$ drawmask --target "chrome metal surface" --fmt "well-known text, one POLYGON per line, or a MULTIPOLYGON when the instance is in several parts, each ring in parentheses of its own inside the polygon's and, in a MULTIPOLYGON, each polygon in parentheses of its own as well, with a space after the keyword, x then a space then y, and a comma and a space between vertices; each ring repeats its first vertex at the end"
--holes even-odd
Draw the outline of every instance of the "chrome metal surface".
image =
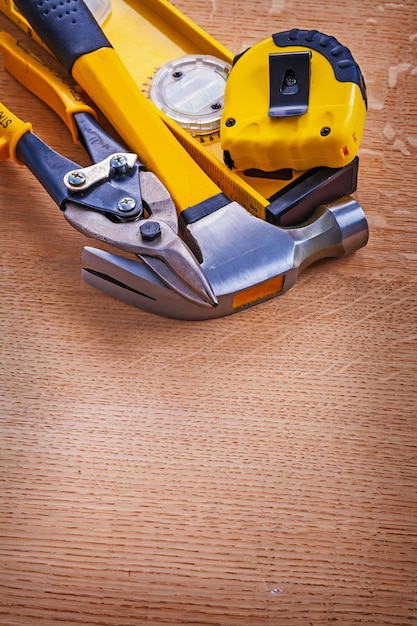
POLYGON ((263 282, 286 271, 292 265, 294 244, 291 236, 285 230, 272 225, 252 215, 236 202, 232 202, 224 207, 188 226, 185 238, 189 237, 197 242, 203 258, 202 266, 217 296, 228 294, 233 294, 263 282))
POLYGON ((234 309, 234 296, 239 292, 280 275, 284 276, 283 293, 292 287, 300 273, 309 265, 318 259, 329 256, 340 256, 350 253, 366 244, 368 236, 367 222, 362 209, 352 197, 344 197, 337 201, 318 208, 311 222, 302 227, 285 230, 253 218, 243 209, 234 203, 224 208, 231 209, 230 217, 219 211, 200 220, 198 227, 189 228, 189 236, 199 237, 198 242, 205 257, 202 265, 212 286, 218 301, 218 306, 203 308, 184 298, 168 287, 144 264, 91 248, 84 248, 83 259, 88 266, 83 271, 83 281, 114 297, 146 311, 167 317, 186 320, 201 320, 229 315, 241 309, 234 309), (248 229, 249 224, 255 226, 252 219, 259 221, 259 230, 248 229))
POLYGON ((85 235, 106 243, 136 255, 168 286, 181 296, 199 306, 217 306, 217 300, 203 270, 188 247, 177 234, 177 218, 175 206, 169 193, 156 176, 149 172, 141 172, 141 183, 142 197, 151 214, 149 218, 135 221, 119 223, 113 222, 98 212, 87 210, 74 203, 67 203, 64 215, 70 224, 85 235), (141 233, 141 225, 153 222, 159 225, 160 235, 152 240, 144 240, 141 233))
POLYGON ((353 252, 366 245, 369 235, 367 221, 362 208, 356 200, 349 196, 345 196, 333 202, 318 207, 311 221, 301 228, 294 228, 287 231, 294 240, 294 264, 301 272, 308 266, 322 258, 329 257, 340 257, 353 252))
POLYGON ((137 155, 132 153, 125 153, 121 154, 117 153, 109 156, 105 159, 88 167, 82 168, 68 172, 64 177, 64 185, 71 191, 84 191, 89 188, 98 183, 109 178, 114 168, 112 164, 112 159, 123 157, 126 159, 126 167, 131 168, 134 166, 137 160, 137 155))

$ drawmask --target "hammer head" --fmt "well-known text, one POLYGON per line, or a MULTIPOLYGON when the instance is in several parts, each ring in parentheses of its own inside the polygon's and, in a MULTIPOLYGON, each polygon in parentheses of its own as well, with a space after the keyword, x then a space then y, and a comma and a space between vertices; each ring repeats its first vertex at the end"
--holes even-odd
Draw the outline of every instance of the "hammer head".
POLYGON ((335 202, 319 207, 309 222, 298 228, 286 229, 275 226, 253 216, 234 201, 187 226, 184 237, 192 249, 197 248, 203 270, 218 300, 217 306, 203 307, 186 300, 170 289, 143 263, 88 247, 83 249, 83 257, 86 267, 82 272, 83 281, 114 297, 146 311, 171 318, 186 320, 202 320, 229 315, 285 292, 295 283, 300 272, 316 260, 329 256, 339 257, 352 252, 365 245, 368 238, 368 226, 363 210, 355 200, 347 196, 335 202))

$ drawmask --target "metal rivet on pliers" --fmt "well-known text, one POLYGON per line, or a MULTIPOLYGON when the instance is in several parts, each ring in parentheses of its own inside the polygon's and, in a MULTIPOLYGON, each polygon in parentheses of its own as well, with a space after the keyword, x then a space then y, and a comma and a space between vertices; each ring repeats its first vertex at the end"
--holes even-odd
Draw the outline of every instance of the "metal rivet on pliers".
POLYGON ((127 168, 127 159, 125 155, 121 154, 118 154, 113 156, 110 162, 110 164, 115 173, 119 174, 123 174, 126 172, 127 168))
POLYGON ((147 221, 140 225, 140 232, 143 240, 152 241, 161 235, 161 228, 159 222, 155 221, 147 221))
POLYGON ((69 173, 67 179, 68 184, 73 187, 79 187, 85 184, 86 180, 86 175, 81 171, 75 171, 69 173))
POLYGON ((118 208, 120 212, 126 213, 132 211, 136 208, 136 201, 131 197, 123 197, 118 203, 118 208))

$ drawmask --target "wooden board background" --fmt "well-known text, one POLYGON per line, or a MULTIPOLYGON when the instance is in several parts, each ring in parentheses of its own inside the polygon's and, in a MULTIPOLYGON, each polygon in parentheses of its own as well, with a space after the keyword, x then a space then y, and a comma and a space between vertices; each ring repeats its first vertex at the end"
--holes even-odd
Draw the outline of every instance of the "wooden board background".
MULTIPOLYGON (((360 154, 360 179, 356 196, 366 211, 370 227, 369 245, 348 258, 322 262, 309 269, 287 295, 228 318, 200 323, 178 322, 145 314, 88 288, 79 280, 80 254, 85 239, 70 228, 30 173, 10 162, 0 163, 1 294, 0 623, 5 626, 74 625, 104 626, 179 625, 232 626, 417 625, 417 543, 416 444, 417 182, 417 10, 415 2, 252 0, 175 0, 175 5, 236 53, 273 33, 293 27, 314 28, 333 35, 350 47, 366 78, 370 107, 360 154)), ((75 161, 82 152, 54 115, 2 70, 0 74, 1 97, 19 116, 32 121, 38 134, 75 161)), ((18 34, 1 15, 0 28, 18 34)))

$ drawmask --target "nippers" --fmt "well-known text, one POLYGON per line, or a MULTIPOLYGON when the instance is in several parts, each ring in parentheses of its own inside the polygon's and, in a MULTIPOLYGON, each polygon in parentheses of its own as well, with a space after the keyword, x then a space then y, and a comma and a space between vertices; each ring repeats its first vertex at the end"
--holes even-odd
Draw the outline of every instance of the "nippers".
MULTIPOLYGON (((183 298, 199 306, 208 307, 216 306, 217 300, 197 259, 178 234, 178 224, 176 207, 167 189, 157 176, 146 169, 135 154, 129 152, 103 130, 94 118, 94 111, 86 105, 74 107, 70 114, 72 118, 71 123, 93 164, 88 167, 82 167, 56 152, 33 133, 31 124, 20 121, 4 104, 0 103, 2 121, 0 137, 0 157, 4 159, 10 155, 13 160, 29 168, 63 212, 68 222, 83 234, 135 255, 152 270, 159 279, 183 298)), ((14 40, 2 32, 0 45, 3 50, 8 46, 9 53, 14 40)), ((13 73, 18 73, 17 63, 20 58, 14 57, 13 73)), ((40 73, 44 78, 47 71, 43 66, 40 73)), ((36 65, 37 61, 34 57, 30 62, 36 65)))

